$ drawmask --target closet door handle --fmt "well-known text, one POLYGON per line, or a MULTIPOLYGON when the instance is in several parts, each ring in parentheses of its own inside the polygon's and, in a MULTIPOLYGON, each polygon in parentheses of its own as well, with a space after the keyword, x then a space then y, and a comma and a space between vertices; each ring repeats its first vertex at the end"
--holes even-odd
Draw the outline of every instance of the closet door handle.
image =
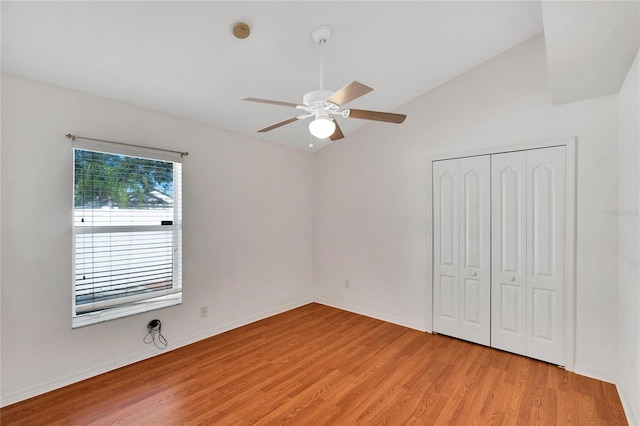
POLYGON ((509 279, 507 280, 512 282, 516 280, 515 277, 512 276, 508 278, 509 279))
POLYGON ((470 274, 470 276, 475 277, 477 276, 477 273, 475 271, 471 271, 470 274))

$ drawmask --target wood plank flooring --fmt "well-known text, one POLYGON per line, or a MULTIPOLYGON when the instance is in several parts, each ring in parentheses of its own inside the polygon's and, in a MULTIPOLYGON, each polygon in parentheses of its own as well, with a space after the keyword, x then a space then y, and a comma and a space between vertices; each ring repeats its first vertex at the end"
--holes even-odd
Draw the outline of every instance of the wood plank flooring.
POLYGON ((6 407, 0 411, 2 425, 274 425, 418 424, 431 425, 501 425, 529 424, 552 425, 628 424, 614 385, 574 374, 552 365, 443 336, 424 333, 318 304, 310 304, 302 307, 31 399, 6 407))

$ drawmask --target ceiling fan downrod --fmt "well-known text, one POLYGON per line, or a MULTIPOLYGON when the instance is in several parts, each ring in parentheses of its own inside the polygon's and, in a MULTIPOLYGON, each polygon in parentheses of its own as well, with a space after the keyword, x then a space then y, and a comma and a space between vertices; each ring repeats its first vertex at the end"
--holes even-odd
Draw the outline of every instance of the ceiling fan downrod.
POLYGON ((311 38, 313 42, 320 45, 320 91, 324 90, 324 66, 325 68, 324 59, 324 49, 326 42, 330 39, 332 34, 330 27, 325 25, 321 25, 312 30, 311 34, 311 38))

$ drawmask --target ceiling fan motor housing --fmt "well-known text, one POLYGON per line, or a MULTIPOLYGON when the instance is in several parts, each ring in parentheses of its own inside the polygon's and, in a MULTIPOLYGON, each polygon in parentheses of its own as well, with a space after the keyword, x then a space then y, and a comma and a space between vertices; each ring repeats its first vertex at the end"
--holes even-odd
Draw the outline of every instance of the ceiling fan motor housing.
POLYGON ((317 90, 305 94, 303 98, 303 104, 308 112, 313 114, 317 117, 323 116, 328 118, 328 115, 337 113, 340 107, 333 103, 327 101, 327 98, 334 94, 334 91, 328 90, 317 90))
POLYGON ((325 106, 326 102, 326 99, 330 97, 334 92, 329 90, 319 90, 306 93, 303 98, 303 104, 313 108, 321 106, 325 106))

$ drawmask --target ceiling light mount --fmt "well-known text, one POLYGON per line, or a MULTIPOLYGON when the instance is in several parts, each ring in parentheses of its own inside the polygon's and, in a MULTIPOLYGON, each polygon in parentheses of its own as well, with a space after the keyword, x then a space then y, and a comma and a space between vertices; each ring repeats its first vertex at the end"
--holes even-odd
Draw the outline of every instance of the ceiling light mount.
POLYGON ((235 37, 239 39, 243 39, 247 38, 250 34, 250 28, 248 24, 241 22, 234 24, 233 31, 233 33, 235 37))
POLYGON ((327 42, 331 37, 332 33, 330 27, 326 25, 321 25, 312 30, 311 34, 311 38, 315 44, 319 44, 327 42))

